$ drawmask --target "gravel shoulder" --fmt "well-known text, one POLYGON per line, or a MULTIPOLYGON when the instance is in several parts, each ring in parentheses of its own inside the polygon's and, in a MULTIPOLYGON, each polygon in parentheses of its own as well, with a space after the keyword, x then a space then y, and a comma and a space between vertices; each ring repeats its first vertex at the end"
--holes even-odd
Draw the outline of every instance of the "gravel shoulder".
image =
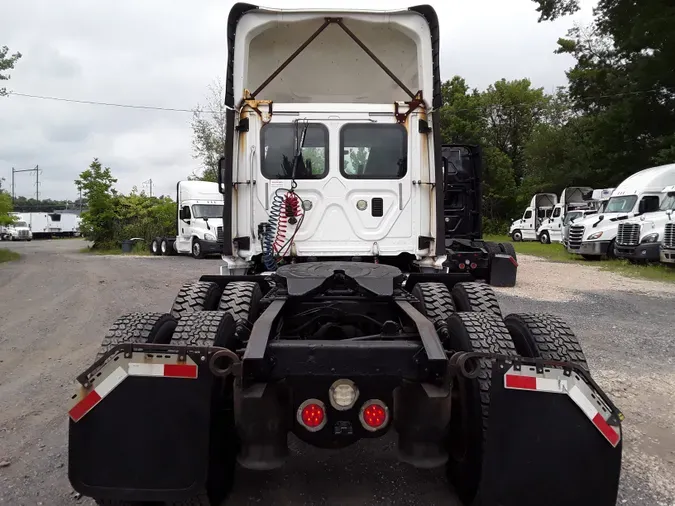
MULTIPOLYGON (((133 311, 167 311, 180 286, 204 273, 217 273, 220 261, 185 258, 98 256, 79 253, 84 244, 80 239, 11 244, 22 256, 19 261, 0 265, 0 460, 10 464, 0 468, 0 504, 23 505, 48 505, 93 504, 85 499, 76 500, 67 480, 66 413, 75 378, 91 361, 106 329, 121 314, 133 311)), ((550 263, 534 257, 519 256, 520 266, 517 288, 497 290, 503 312, 547 312, 563 316, 581 339, 595 378, 627 416, 624 425, 624 464, 619 504, 650 506, 675 504, 675 414, 675 343, 671 337, 675 322, 675 286, 624 277, 589 266, 550 263)), ((231 504, 302 505, 358 505, 456 504, 449 496, 442 470, 416 471, 397 463, 393 434, 383 438, 360 443, 341 451, 315 450, 290 437, 291 458, 284 468, 271 473, 240 472, 231 504)))

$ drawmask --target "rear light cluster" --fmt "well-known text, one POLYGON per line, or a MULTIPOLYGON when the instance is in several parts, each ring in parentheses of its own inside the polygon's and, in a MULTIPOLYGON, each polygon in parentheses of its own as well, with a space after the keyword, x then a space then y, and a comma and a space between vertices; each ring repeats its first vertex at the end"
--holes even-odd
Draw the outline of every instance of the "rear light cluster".
MULTIPOLYGON (((326 405, 320 399, 306 399, 298 408, 296 416, 298 423, 311 432, 316 432, 322 429, 327 423, 326 405)), ((385 428, 389 421, 389 411, 385 403, 377 399, 370 399, 361 405, 359 413, 359 419, 364 429, 373 432, 385 428)), ((354 383, 347 379, 341 379, 333 383, 329 390, 329 397, 331 405, 338 411, 346 411, 354 407, 359 395, 358 389, 354 383)))
POLYGON ((478 267, 477 263, 473 262, 472 262, 468 259, 459 262, 458 266, 460 270, 463 270, 469 268, 473 270, 477 268, 478 267))

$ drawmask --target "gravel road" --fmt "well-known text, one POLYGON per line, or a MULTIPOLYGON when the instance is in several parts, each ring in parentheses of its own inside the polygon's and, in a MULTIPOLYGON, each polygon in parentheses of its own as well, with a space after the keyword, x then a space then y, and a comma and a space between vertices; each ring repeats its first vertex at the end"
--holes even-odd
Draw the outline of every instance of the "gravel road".
MULTIPOLYGON (((21 252, 22 260, 0 265, 0 503, 11 505, 87 505, 94 504, 73 494, 66 477, 66 411, 75 376, 89 364, 107 327, 121 314, 132 311, 167 311, 180 285, 205 273, 218 273, 219 259, 198 261, 188 258, 91 256, 78 252, 85 245, 81 239, 1 244, 21 252)), ((564 317, 581 339, 595 378, 627 416, 624 426, 624 461, 619 504, 647 506, 675 506, 675 407, 675 341, 675 285, 628 279, 585 266, 548 263, 535 258, 521 257, 518 287, 498 290, 503 312, 550 312, 564 317)), ((396 462, 394 437, 363 442, 341 451, 315 450, 291 438, 292 458, 283 469, 270 473, 240 472, 230 504, 301 505, 436 505, 453 505, 441 471, 414 471, 396 462)))

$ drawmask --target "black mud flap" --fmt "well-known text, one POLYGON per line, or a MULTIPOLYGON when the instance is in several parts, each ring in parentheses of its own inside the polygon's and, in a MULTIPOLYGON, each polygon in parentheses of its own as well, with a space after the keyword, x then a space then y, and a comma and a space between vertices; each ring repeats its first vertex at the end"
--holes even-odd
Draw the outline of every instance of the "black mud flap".
POLYGON ((490 285, 500 287, 513 287, 516 285, 517 271, 517 262, 510 255, 504 254, 496 254, 491 259, 490 265, 489 282, 490 285))
POLYGON ((612 506, 616 504, 621 465, 622 442, 620 423, 612 412, 612 407, 601 400, 598 390, 592 389, 573 371, 568 375, 569 383, 563 378, 564 386, 560 387, 559 377, 544 381, 543 375, 517 376, 508 378, 510 388, 506 388, 505 377, 513 373, 515 369, 494 364, 488 429, 478 503, 482 506, 612 506), (573 390, 578 378, 586 395, 579 397, 580 389, 573 390), (563 393, 551 393, 559 387, 563 393), (598 411, 593 422, 594 409, 598 411))
POLYGON ((91 388, 82 390, 70 411, 69 440, 69 479, 74 489, 85 496, 103 499, 138 501, 178 501, 196 495, 205 486, 209 456, 210 397, 213 380, 207 364, 199 361, 199 355, 187 357, 187 363, 176 364, 175 355, 158 356, 149 363, 147 358, 136 353, 129 355, 112 355, 106 366, 93 376, 91 388))

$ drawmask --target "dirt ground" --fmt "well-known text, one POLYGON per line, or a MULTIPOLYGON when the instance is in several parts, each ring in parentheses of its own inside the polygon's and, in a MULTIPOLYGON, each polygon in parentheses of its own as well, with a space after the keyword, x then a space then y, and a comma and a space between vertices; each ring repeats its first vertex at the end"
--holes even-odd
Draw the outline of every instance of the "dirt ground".
MULTIPOLYGON (((54 506, 93 503, 72 493, 67 477, 67 411, 76 375, 89 365, 107 327, 121 314, 133 311, 167 311, 180 285, 205 273, 218 273, 219 259, 198 261, 188 258, 90 256, 78 252, 85 245, 80 239, 1 244, 21 252, 22 260, 0 265, 0 504, 54 506)), ((521 257, 517 288, 497 290, 504 315, 513 312, 547 312, 563 316, 581 339, 595 378, 624 412, 624 456, 619 504, 646 506, 675 505, 675 340, 675 286, 632 280, 585 266, 551 263, 532 258, 521 257)), ((453 504, 441 470, 415 471, 397 462, 393 435, 365 442, 337 452, 312 449, 291 438, 292 458, 283 469, 268 473, 240 472, 230 504, 301 505, 418 505, 453 504)))

